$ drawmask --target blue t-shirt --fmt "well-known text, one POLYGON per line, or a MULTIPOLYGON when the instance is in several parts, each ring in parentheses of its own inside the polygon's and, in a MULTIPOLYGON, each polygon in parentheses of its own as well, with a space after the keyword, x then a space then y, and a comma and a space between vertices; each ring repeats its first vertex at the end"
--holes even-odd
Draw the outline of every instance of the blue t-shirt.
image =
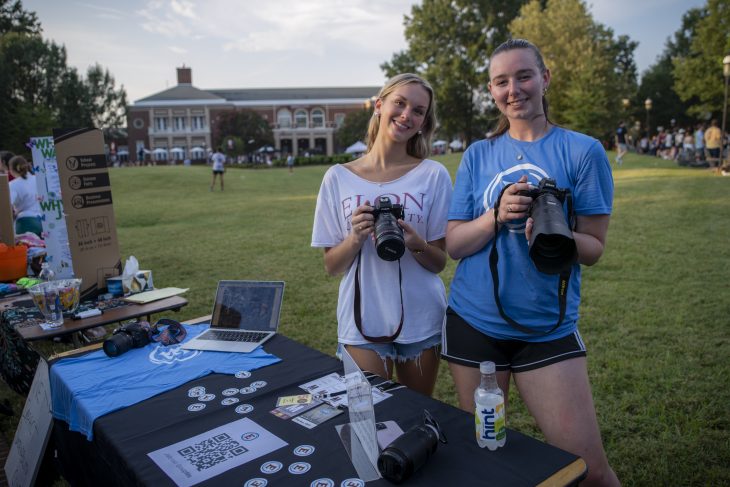
MULTIPOLYGON (((496 138, 477 142, 467 149, 458 169, 448 219, 470 221, 480 216, 493 207, 503 187, 527 174, 529 183, 535 186, 545 177, 554 179, 558 187, 571 189, 576 215, 593 215, 610 214, 613 200, 613 183, 610 165, 606 153, 598 141, 585 135, 554 126, 545 136, 534 142, 523 142, 512 138, 506 133, 496 138)), ((497 238, 499 258, 498 267, 500 300, 505 313, 514 320, 539 332, 549 331, 558 322, 559 308, 557 288, 559 276, 541 273, 535 267, 528 254, 528 244, 524 234, 525 220, 503 225, 497 238)), ((494 238, 485 247, 460 261, 451 284, 449 306, 476 329, 496 339, 517 339, 534 342, 551 340, 563 337, 575 331, 578 318, 581 276, 579 263, 574 265, 568 288, 566 315, 560 327, 549 335, 533 335, 517 330, 502 319, 495 302, 489 260, 494 238)))
MULTIPOLYGON (((249 353, 208 352, 182 349, 180 345, 164 346, 160 343, 154 342, 143 347, 133 349, 119 356, 110 358, 101 350, 78 357, 62 359, 52 365, 50 372, 53 417, 66 421, 70 426, 70 430, 82 433, 91 441, 93 434, 93 423, 96 418, 125 407, 132 405, 196 379, 213 373, 234 374, 239 371, 250 371, 279 362, 280 358, 267 353, 260 347, 249 353)), ((202 325, 186 326, 188 341, 208 328, 202 325)))

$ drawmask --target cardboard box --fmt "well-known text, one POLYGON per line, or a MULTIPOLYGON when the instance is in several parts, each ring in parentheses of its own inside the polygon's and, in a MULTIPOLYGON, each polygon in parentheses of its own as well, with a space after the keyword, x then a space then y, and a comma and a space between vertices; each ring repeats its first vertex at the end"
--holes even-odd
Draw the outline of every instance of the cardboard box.
POLYGON ((53 130, 62 198, 74 274, 82 279, 81 290, 82 299, 93 296, 106 286, 106 278, 121 274, 121 264, 107 161, 105 156, 103 135, 99 129, 53 130))

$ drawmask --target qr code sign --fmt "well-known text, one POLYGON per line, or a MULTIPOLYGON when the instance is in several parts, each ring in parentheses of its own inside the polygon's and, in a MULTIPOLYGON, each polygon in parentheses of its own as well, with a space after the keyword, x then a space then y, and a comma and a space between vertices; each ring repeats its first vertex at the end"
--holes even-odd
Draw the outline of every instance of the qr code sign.
POLYGON ((190 446, 178 450, 178 453, 194 467, 199 471, 203 471, 231 458, 238 456, 249 450, 243 446, 226 433, 222 433, 190 446))

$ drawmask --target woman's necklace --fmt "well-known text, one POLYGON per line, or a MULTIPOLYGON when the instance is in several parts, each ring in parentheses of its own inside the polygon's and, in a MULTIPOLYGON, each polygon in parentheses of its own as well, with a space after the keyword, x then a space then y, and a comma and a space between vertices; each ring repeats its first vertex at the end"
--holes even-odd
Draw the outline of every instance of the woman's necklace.
MULTIPOLYGON (((522 141, 518 139, 513 138, 509 131, 506 132, 507 139, 515 151, 517 160, 522 161, 525 157, 530 155, 528 149, 528 145, 530 146, 545 137, 548 133, 550 129, 549 125, 545 128, 545 132, 539 135, 540 136, 531 141, 522 141), (520 142, 520 146, 515 142, 520 142)), ((534 160, 530 162, 535 162, 534 160)))

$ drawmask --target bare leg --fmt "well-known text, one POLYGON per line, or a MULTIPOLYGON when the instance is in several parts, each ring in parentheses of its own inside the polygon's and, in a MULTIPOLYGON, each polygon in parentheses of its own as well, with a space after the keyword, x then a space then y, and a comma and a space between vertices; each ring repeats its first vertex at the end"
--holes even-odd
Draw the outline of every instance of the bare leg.
POLYGON ((580 485, 591 486, 595 485, 616 486, 621 485, 609 464, 602 444, 587 372, 587 363, 585 357, 579 357, 520 374, 515 374, 515 382, 526 405, 549 443, 582 457, 588 466, 588 477, 580 485))
MULTIPOLYGON (((459 407, 466 412, 473 413, 475 409, 474 396, 475 389, 479 386, 481 378, 479 368, 469 367, 449 362, 449 367, 454 380, 458 398, 459 407)), ((497 374, 498 385, 504 394, 505 404, 505 409, 507 408, 509 387, 510 371, 499 371, 497 374)))
POLYGON ((215 190, 214 189, 216 178, 216 174, 215 171, 212 175, 212 182, 210 188, 211 191, 215 190))
POLYGON ((345 345, 348 352, 360 369, 371 372, 386 379, 392 379, 393 369, 393 361, 388 359, 383 360, 375 351, 364 349, 349 345, 345 345))
POLYGON ((439 356, 438 347, 434 347, 423 351, 418 358, 404 362, 396 362, 397 381, 409 388, 425 395, 431 396, 435 385, 438 372, 440 354, 439 356))
POLYGON ((220 176, 220 181, 221 191, 225 190, 224 189, 224 173, 221 173, 220 176))

